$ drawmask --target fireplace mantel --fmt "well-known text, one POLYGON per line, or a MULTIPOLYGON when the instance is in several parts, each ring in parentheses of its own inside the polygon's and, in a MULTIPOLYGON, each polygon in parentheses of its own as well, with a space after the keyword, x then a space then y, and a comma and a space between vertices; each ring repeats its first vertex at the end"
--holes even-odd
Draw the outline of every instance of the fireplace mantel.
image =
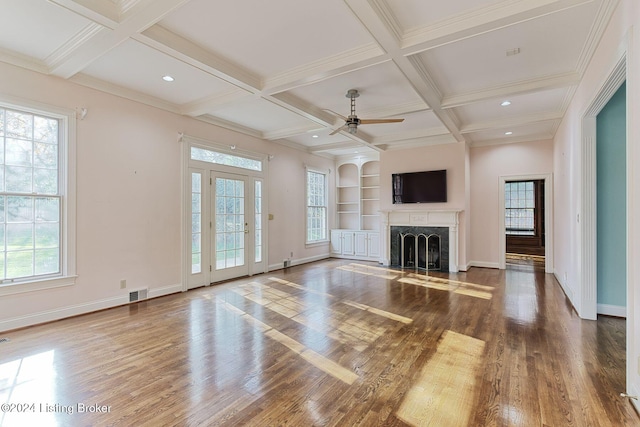
POLYGON ((390 226, 397 226, 438 227, 448 227, 449 233, 449 272, 458 272, 458 217, 461 210, 425 210, 381 210, 382 224, 381 236, 383 253, 382 263, 387 266, 390 265, 390 226))

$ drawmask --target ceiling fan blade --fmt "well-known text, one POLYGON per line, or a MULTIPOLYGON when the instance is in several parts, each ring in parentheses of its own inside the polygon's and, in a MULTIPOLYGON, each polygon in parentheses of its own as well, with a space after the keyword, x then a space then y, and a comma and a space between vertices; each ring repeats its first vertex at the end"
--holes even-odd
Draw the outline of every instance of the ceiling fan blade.
POLYGON ((336 129, 329 134, 331 136, 336 134, 347 127, 346 125, 344 126, 342 126, 336 129))
POLYGON ((342 119, 342 120, 347 121, 347 118, 340 114, 328 109, 324 109, 323 111, 329 112, 331 114, 342 119))
POLYGON ((391 123, 397 123, 402 122, 405 120, 403 119, 361 119, 359 124, 370 124, 391 123))

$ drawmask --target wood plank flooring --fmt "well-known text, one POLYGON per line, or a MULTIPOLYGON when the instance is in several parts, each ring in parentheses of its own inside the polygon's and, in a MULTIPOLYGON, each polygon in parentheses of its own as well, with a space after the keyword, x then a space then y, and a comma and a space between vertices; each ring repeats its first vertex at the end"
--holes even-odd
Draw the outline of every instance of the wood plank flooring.
POLYGON ((579 320, 553 277, 541 271, 474 269, 458 274, 399 272, 369 263, 332 259, 15 331, 0 333, 8 341, 0 343, 0 403, 8 403, 0 413, 1 426, 312 426, 639 426, 640 418, 619 393, 625 390, 625 319, 602 317, 597 321, 579 320))

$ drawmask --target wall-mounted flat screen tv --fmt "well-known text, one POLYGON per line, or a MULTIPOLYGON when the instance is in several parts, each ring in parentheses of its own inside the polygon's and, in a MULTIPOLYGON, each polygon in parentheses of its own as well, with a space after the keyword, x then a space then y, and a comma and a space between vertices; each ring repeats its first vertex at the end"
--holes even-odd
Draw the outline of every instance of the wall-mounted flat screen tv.
POLYGON ((435 170, 433 171, 428 171, 392 174, 392 180, 393 204, 421 203, 434 203, 447 202, 447 179, 446 170, 435 170))

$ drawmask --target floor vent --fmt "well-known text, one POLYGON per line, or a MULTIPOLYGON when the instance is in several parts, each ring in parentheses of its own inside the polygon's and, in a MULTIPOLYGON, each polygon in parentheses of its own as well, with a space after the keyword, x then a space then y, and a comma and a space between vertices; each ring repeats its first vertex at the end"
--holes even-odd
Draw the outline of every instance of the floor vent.
POLYGON ((143 289, 141 290, 131 291, 129 294, 129 302, 134 302, 143 300, 147 299, 148 295, 148 291, 147 289, 143 289))
POLYGON ((3 343, 11 341, 7 338, 0 338, 0 343, 3 343))

